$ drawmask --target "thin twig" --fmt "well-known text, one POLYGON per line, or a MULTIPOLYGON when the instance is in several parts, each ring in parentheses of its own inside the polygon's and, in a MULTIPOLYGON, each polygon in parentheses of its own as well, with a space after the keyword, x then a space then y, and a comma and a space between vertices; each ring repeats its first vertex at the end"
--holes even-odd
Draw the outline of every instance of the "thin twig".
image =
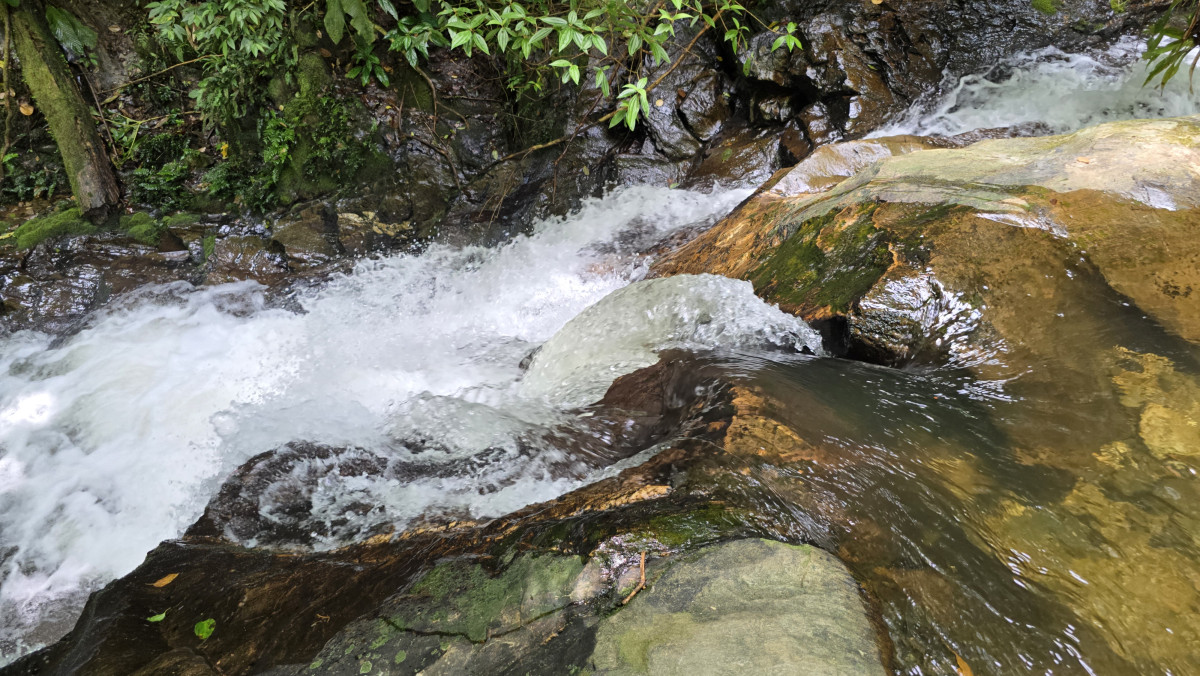
POLYGON ((114 154, 117 152, 116 142, 104 113, 100 99, 86 71, 81 66, 80 74, 85 83, 86 83, 91 94, 103 127, 107 135, 114 154))
POLYGON ((621 603, 621 605, 625 605, 641 590, 645 587, 646 578, 645 575, 645 564, 646 554, 644 550, 640 554, 640 582, 621 603))
MULTIPOLYGON (((105 90, 101 93, 105 94, 118 92, 131 85, 156 77, 176 68, 203 60, 220 56, 219 54, 209 54, 193 59, 175 64, 152 74, 127 82, 112 89, 105 90)), ((116 99, 115 95, 103 101, 104 105, 116 99)))

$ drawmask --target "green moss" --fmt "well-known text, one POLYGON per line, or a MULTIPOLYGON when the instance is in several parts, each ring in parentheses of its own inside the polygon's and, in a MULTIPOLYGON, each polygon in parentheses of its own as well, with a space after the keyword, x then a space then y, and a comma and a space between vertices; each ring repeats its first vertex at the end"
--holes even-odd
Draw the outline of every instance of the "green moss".
POLYGON ((403 650, 399 650, 396 654, 393 660, 394 664, 401 664, 406 660, 407 656, 407 651, 403 650))
POLYGON ((649 521, 644 533, 666 546, 675 549, 703 544, 718 539, 740 524, 723 506, 714 504, 680 514, 667 515, 654 518, 649 521))
POLYGON ((801 222, 778 248, 748 276, 756 292, 776 302, 795 307, 826 307, 835 312, 845 312, 875 284, 892 262, 888 235, 876 228, 871 219, 875 206, 871 203, 859 209, 852 222, 842 228, 846 215, 830 212, 801 222))
POLYGON ((168 229, 179 228, 188 228, 197 224, 199 220, 199 215, 187 212, 183 212, 167 216, 162 219, 163 226, 168 229))
POLYGON ((299 87, 299 96, 305 98, 316 98, 320 96, 328 89, 332 82, 332 76, 328 66, 324 60, 318 53, 309 52, 300 56, 296 66, 296 80, 299 87))
POLYGON ((207 235, 202 240, 202 250, 204 258, 204 262, 212 257, 215 251, 215 235, 207 235))
POLYGON ((165 225, 144 212, 137 212, 133 214, 123 216, 119 219, 118 227, 132 238, 144 244, 157 246, 165 229, 165 225))
POLYGON ((1046 15, 1052 15, 1057 13, 1059 9, 1059 0, 1032 0, 1031 3, 1035 10, 1046 15))
POLYGON ((45 216, 35 218, 25 222, 15 231, 14 237, 18 249, 29 249, 48 239, 63 236, 91 234, 98 232, 97 228, 83 218, 79 209, 74 207, 45 216))
POLYGON ((480 565, 457 561, 441 564, 424 575, 410 590, 410 600, 404 609, 388 620, 395 628, 463 635, 474 642, 485 641, 493 631, 514 626, 565 606, 575 579, 582 570, 582 563, 578 557, 554 556, 524 556, 517 559, 498 576, 492 577, 480 565))
POLYGON ((636 673, 648 673, 649 652, 653 646, 672 643, 677 641, 684 642, 696 630, 697 622, 687 613, 662 613, 653 617, 650 626, 639 626, 625 631, 617 637, 616 641, 618 653, 624 663, 632 667, 636 673))

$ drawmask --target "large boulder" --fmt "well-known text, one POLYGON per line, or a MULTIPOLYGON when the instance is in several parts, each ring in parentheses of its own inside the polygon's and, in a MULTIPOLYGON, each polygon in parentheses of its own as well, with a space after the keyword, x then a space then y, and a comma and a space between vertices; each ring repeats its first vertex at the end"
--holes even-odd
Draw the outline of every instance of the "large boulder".
POLYGON ((739 540, 703 549, 671 566, 667 572, 619 612, 604 619, 600 624, 593 659, 597 674, 681 674, 818 673, 833 676, 863 676, 886 673, 857 586, 844 565, 831 555, 813 547, 762 540, 739 540))
POLYGON ((751 280, 760 295, 810 320, 838 318, 845 321, 855 350, 883 361, 902 363, 918 359, 949 359, 983 368, 989 357, 1022 346, 1035 351, 1067 352, 1060 314, 1067 298, 1077 297, 1086 281, 1125 297, 1176 337, 1200 342, 1200 307, 1193 297, 1200 244, 1195 235, 1200 219, 1200 175, 1196 175, 1200 117, 1109 123, 1065 136, 987 140, 964 148, 942 148, 917 139, 885 139, 826 147, 793 169, 782 171, 722 222, 657 265, 660 274, 714 272, 751 280))
MULTIPOLYGON (((1140 672, 1165 664, 1196 668, 1187 644, 1200 638, 1200 627, 1189 621, 1171 625, 1171 633, 1155 629, 1200 608, 1200 578, 1185 560, 1195 540, 1174 535, 1194 528, 1195 511, 1186 506, 1200 496, 1192 467, 1200 437, 1200 382, 1193 369, 1200 338, 1200 171, 1200 116, 1164 120, 1115 122, 1057 137, 987 140, 962 148, 925 148, 919 140, 880 140, 873 146, 829 146, 791 170, 781 171, 726 219, 657 266, 658 274, 716 272, 752 281, 759 295, 825 327, 830 345, 873 362, 966 375, 964 394, 989 404, 978 417, 989 429, 987 440, 1002 440, 1016 463, 1010 471, 1066 483, 1048 496, 1000 498, 973 539, 994 552, 1033 552, 1011 566, 1074 605, 1078 618, 1098 630, 1109 650, 1140 672)), ((965 481, 964 494, 987 489, 978 476, 965 481)), ((897 573, 897 584, 917 584, 918 574, 897 573)), ((921 593, 937 596, 935 583, 921 593)))

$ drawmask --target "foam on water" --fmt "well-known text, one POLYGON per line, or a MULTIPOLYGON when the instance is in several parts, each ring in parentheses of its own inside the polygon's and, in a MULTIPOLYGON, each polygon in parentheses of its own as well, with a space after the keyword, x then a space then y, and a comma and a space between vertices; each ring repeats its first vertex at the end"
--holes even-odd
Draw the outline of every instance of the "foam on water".
POLYGON ((1163 89, 1142 86, 1147 74, 1146 62, 1139 59, 1145 44, 1133 38, 1124 38, 1105 51, 1088 54, 1071 54, 1052 47, 1017 55, 998 64, 985 72, 949 80, 932 99, 917 105, 894 122, 872 133, 872 137, 906 134, 950 136, 974 130, 1029 125, 1045 133, 1063 133, 1108 121, 1128 119, 1172 117, 1200 113, 1200 89, 1192 92, 1186 71, 1182 72, 1163 89))
POLYGON ((520 388, 525 395, 581 406, 599 399, 615 378, 655 363, 657 351, 668 348, 702 350, 717 344, 729 348, 783 347, 815 354, 821 351, 820 335, 801 320, 757 299, 749 282, 706 274, 684 275, 638 282, 612 293, 574 318, 538 351, 520 388))
MULTIPOLYGON (((748 193, 735 191, 709 196, 675 190, 633 187, 590 204, 574 217, 542 223, 534 234, 493 249, 434 246, 424 254, 361 262, 356 270, 299 299, 303 314, 269 308, 261 287, 247 282, 197 290, 184 283, 152 289, 105 311, 79 333, 62 341, 28 331, 0 340, 0 664, 58 637, 70 627, 88 591, 133 569, 159 541, 176 536, 197 518, 223 478, 252 456, 294 440, 389 451, 387 463, 402 461, 409 439, 436 440, 422 462, 452 462, 488 450, 494 469, 410 483, 391 477, 346 476, 311 463, 294 471, 313 480, 314 518, 332 520, 360 497, 382 505, 373 518, 402 523, 431 508, 461 509, 475 516, 494 516, 565 492, 589 478, 548 470, 560 458, 511 460, 520 449, 513 439, 549 429, 569 415, 562 398, 528 397, 520 392, 521 360, 586 307, 644 275, 642 251, 674 230, 722 215, 748 193)), ((578 344, 578 351, 607 359, 604 347, 578 344)), ((712 332, 702 338, 719 345, 723 337, 712 332)), ((762 302, 744 311, 758 317, 762 302)))

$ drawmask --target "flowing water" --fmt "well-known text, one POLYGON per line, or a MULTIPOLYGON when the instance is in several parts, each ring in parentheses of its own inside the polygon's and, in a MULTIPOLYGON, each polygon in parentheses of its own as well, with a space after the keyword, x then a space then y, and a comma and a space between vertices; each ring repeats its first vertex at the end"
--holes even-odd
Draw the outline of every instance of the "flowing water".
MULTIPOLYGON (((671 347, 709 354, 695 368, 713 368, 754 396, 761 413, 829 450, 821 459, 727 454, 728 501, 758 533, 818 543, 844 558, 879 602, 905 674, 955 673, 942 648, 960 655, 979 673, 1195 673, 1190 622, 1173 627, 1167 618, 1194 610, 1186 580, 1200 575, 1191 534, 1194 470, 1156 458, 1102 423, 1119 404, 1009 383, 983 382, 960 370, 898 371, 824 357, 812 329, 756 299, 746 283, 706 276, 644 281, 647 251, 670 236, 725 214, 747 191, 702 195, 675 190, 630 187, 495 249, 435 246, 422 254, 361 262, 353 272, 294 298, 302 312, 279 309, 251 282, 196 290, 185 285, 151 288, 104 311, 68 339, 23 332, 0 340, 0 665, 69 630, 88 592, 134 568, 151 548, 193 524, 225 477, 256 454, 299 440, 348 449, 298 462, 258 506, 266 521, 287 521, 289 496, 301 491, 313 507, 296 524, 306 548, 327 549, 437 513, 487 518, 563 494, 632 461, 597 445, 581 453, 561 440, 616 377, 655 362, 657 352, 671 347), (1037 438, 1070 439, 1059 459, 1030 462, 1037 438)), ((1062 131, 1117 117, 1195 113, 1198 101, 1181 86, 1162 94, 1138 89, 1141 77, 1124 64, 1137 48, 1125 42, 1106 55, 1065 55, 1048 49, 954 84, 947 95, 899 122, 888 131, 949 134, 1022 122, 1062 131)), ((1198 360, 1194 350, 1155 333, 1142 348, 1167 360, 1130 368, 1192 383, 1198 360)), ((245 545, 278 546, 232 531, 245 545)), ((1115 350, 1138 341, 1121 337, 1110 341, 1115 350)))
POLYGON ((497 516, 529 503, 554 497, 587 480, 588 467, 549 470, 561 461, 557 449, 527 447, 569 417, 567 401, 586 401, 618 375, 643 365, 653 349, 780 341, 818 343, 804 324, 758 301, 745 283, 719 278, 696 278, 697 286, 655 285, 639 295, 639 316, 656 308, 664 314, 653 327, 590 363, 583 374, 535 358, 529 386, 520 381, 522 359, 588 306, 643 275, 646 265, 638 253, 681 228, 710 222, 748 194, 741 190, 708 196, 664 189, 632 188, 590 205, 569 219, 544 222, 535 233, 495 249, 434 247, 421 255, 362 262, 354 272, 298 299, 302 314, 268 307, 261 287, 247 282, 193 291, 187 284, 152 289, 102 313, 79 333, 59 342, 45 335, 20 333, 0 343, 0 646, 7 660, 69 629, 87 592, 135 567, 158 542, 178 535, 197 518, 222 477, 256 454, 296 439, 372 449, 388 463, 403 463, 419 452, 422 462, 453 461, 487 450, 489 460, 468 473, 406 483, 387 477, 343 477, 329 467, 296 469, 315 474, 313 521, 328 525, 316 546, 331 546, 385 521, 398 526, 429 510, 460 510, 475 516, 497 516), (375 512, 344 523, 346 505, 365 499, 379 506, 375 512))
POLYGON ((869 135, 875 137, 903 134, 951 136, 979 129, 1022 127, 1026 133, 1062 133, 1113 120, 1170 117, 1194 114, 1200 107, 1200 91, 1191 87, 1186 73, 1182 73, 1163 88, 1142 87, 1148 73, 1146 62, 1139 60, 1145 44, 1133 38, 1123 38, 1106 50, 1079 54, 1066 53, 1054 47, 1016 55, 981 73, 947 78, 940 90, 896 120, 869 135))

